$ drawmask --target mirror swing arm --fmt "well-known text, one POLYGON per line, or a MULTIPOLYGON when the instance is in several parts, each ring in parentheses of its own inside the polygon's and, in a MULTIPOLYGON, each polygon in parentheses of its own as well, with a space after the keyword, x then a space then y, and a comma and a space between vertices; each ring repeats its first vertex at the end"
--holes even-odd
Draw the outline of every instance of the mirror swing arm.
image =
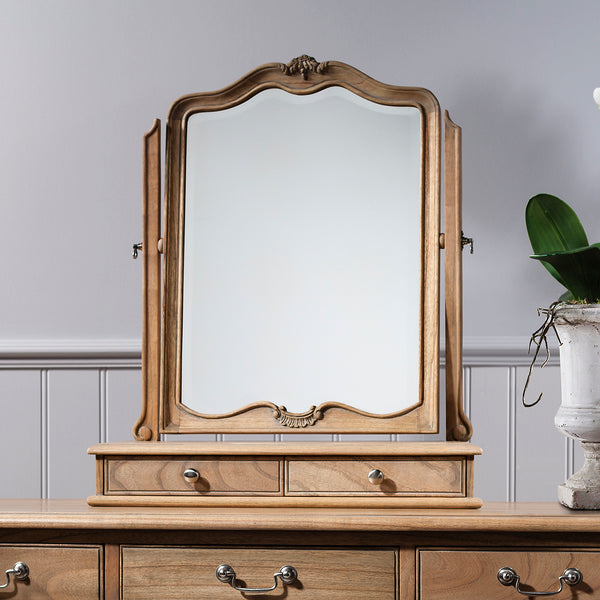
POLYGON ((473 429, 462 408, 462 332, 461 131, 444 112, 444 233, 440 232, 439 200, 441 149, 440 113, 436 98, 427 90, 383 85, 342 62, 319 63, 306 55, 286 64, 272 63, 259 67, 229 87, 216 92, 184 96, 172 106, 167 123, 164 231, 161 238, 161 209, 160 120, 144 137, 143 234, 143 268, 142 411, 132 431, 136 442, 97 444, 88 451, 96 455, 97 473, 96 495, 87 499, 91 505, 182 506, 343 507, 480 507, 481 501, 473 496, 473 458, 482 451, 468 442, 473 429), (364 99, 383 104, 417 106, 421 115, 421 293, 420 400, 408 409, 382 416, 333 402, 311 408, 304 414, 292 413, 270 403, 258 403, 224 415, 204 415, 181 404, 181 370, 183 239, 186 132, 188 118, 199 110, 215 111, 237 106, 267 89, 279 89, 297 96, 307 96, 338 85, 364 99), (164 433, 409 433, 438 431, 439 309, 439 249, 445 249, 446 381, 446 442, 288 442, 250 443, 160 441, 164 433), (384 474, 376 480, 369 475, 374 469, 384 474), (357 475, 364 470, 370 477, 357 475))

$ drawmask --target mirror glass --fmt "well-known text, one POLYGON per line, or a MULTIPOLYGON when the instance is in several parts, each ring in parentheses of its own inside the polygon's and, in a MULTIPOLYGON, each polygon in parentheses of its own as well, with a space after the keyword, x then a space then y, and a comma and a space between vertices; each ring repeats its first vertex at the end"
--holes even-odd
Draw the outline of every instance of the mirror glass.
POLYGON ((227 110, 194 113, 187 120, 181 360, 181 403, 196 414, 227 414, 252 403, 269 402, 297 413, 328 402, 345 404, 374 415, 396 413, 419 403, 422 314, 422 116, 416 106, 389 106, 370 102, 341 87, 330 87, 314 95, 293 95, 279 89, 268 89, 227 110))

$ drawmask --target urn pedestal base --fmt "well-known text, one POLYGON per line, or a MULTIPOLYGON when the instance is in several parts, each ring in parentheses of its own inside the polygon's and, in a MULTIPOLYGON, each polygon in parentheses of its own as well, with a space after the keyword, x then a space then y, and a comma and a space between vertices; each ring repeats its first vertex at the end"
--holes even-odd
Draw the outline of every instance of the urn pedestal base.
POLYGON ((585 461, 583 467, 564 483, 558 487, 558 498, 561 504, 573 509, 586 510, 600 510, 600 443, 590 442, 581 442, 584 452, 585 461))

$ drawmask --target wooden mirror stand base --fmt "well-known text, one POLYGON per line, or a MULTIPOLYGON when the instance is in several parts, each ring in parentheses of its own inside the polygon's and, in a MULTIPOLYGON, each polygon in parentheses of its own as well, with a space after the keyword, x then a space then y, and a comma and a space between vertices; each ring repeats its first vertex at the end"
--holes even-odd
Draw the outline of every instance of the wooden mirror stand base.
POLYGON ((483 502, 473 496, 473 457, 481 453, 481 449, 469 443, 455 442, 432 442, 308 443, 304 442, 270 443, 131 442, 102 444, 91 447, 88 452, 96 456, 96 495, 87 499, 92 506, 225 506, 268 507, 336 507, 479 508, 483 502))

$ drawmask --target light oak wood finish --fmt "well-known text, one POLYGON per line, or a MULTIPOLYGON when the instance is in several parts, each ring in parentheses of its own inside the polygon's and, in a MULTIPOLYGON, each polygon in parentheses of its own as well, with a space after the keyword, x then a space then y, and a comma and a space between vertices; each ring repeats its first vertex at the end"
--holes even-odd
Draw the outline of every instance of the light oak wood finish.
POLYGON ((368 459, 323 460, 297 459, 287 461, 287 486, 286 490, 289 494, 310 495, 326 494, 331 495, 345 495, 362 494, 388 496, 393 495, 421 495, 434 494, 454 496, 465 496, 465 461, 460 459, 442 458, 428 460, 420 459, 414 460, 403 458, 396 460, 386 460, 380 457, 368 459), (381 481, 369 481, 369 474, 373 471, 379 471, 383 474, 381 481))
POLYGON ((161 261, 159 248, 162 244, 161 236, 161 122, 156 118, 152 128, 144 137, 143 154, 143 239, 142 243, 143 259, 142 347, 142 413, 133 427, 133 435, 136 440, 159 440, 159 418, 161 354, 161 261))
POLYGON ((88 449, 88 453, 97 456, 110 456, 127 455, 132 457, 141 456, 168 456, 200 454, 210 456, 242 456, 246 455, 289 456, 320 455, 356 456, 358 449, 363 456, 441 456, 474 456, 483 453, 480 447, 470 443, 422 442, 334 442, 250 442, 208 442, 170 441, 152 443, 122 442, 95 444, 88 449))
POLYGON ((462 360, 463 351, 462 336, 463 321, 462 306, 462 174, 462 130, 451 120, 446 110, 444 116, 444 190, 445 310, 446 344, 445 348, 446 404, 446 440, 466 441, 472 438, 472 426, 463 409, 463 383, 462 360))
POLYGON ((111 530, 138 531, 142 530, 179 531, 286 531, 319 532, 330 531, 391 533, 468 532, 471 537, 477 537, 476 532, 484 532, 483 541, 490 532, 521 533, 531 542, 536 534, 600 534, 600 515, 593 511, 572 511, 555 502, 541 503, 519 503, 485 502, 479 510, 465 509, 388 508, 384 509, 320 508, 293 508, 209 507, 205 508, 191 507, 174 510, 168 507, 152 507, 141 510, 136 507, 92 507, 82 500, 0 499, 0 529, 75 530, 111 530))
POLYGON ((14 576, 10 575, 9 585, 0 591, 0 598, 9 598, 16 597, 20 599, 85 600, 102 599, 103 593, 102 552, 100 546, 91 547, 56 545, 0 544, 0 586, 7 582, 3 573, 19 562, 25 563, 29 569, 29 577, 23 581, 15 580, 14 576))
POLYGON ((360 446, 360 455, 354 443, 195 443, 162 442, 158 443, 101 444, 90 448, 89 452, 96 455, 97 471, 97 494, 87 499, 91 504, 99 506, 135 505, 150 506, 161 504, 168 506, 229 506, 304 507, 375 506, 480 507, 481 501, 473 496, 473 459, 482 450, 468 443, 367 443, 360 446), (191 468, 197 471, 199 478, 194 483, 185 480, 184 471, 191 468), (374 470, 382 471, 382 480, 374 483, 369 482, 369 473, 374 470))
POLYGON ((260 493, 276 495, 282 494, 281 460, 265 460, 249 458, 227 459, 218 457, 212 460, 198 460, 193 457, 182 459, 178 457, 169 459, 155 460, 150 459, 133 461, 125 459, 106 459, 106 494, 113 494, 153 494, 249 494, 260 493), (194 469, 199 475, 198 481, 187 481, 184 476, 185 469, 194 469))
POLYGON ((418 553, 420 600, 478 600, 483 597, 489 600, 513 600, 520 597, 514 586, 504 586, 496 579, 500 568, 511 567, 520 577, 519 585, 521 590, 537 593, 558 591, 560 584, 558 580, 567 568, 578 568, 584 577, 582 583, 572 588, 565 583, 561 594, 554 596, 558 599, 572 598, 574 593, 580 593, 583 598, 593 598, 600 590, 600 574, 598 567, 600 552, 594 551, 579 552, 575 551, 545 551, 538 549, 531 551, 516 551, 508 549, 500 550, 454 550, 444 549, 434 550, 422 549, 418 553))
POLYGON ((165 599, 167 590, 177 590, 177 598, 183 600, 207 597, 239 600, 242 596, 228 584, 217 580, 214 573, 220 564, 229 564, 245 587, 268 588, 274 585, 273 575, 284 565, 294 566, 298 573, 297 582, 286 585, 279 582, 276 590, 268 594, 278 597, 318 600, 361 600, 368 598, 375 600, 395 600, 397 553, 393 550, 371 550, 365 553, 359 549, 343 550, 336 549, 314 550, 290 548, 250 549, 228 548, 134 547, 124 546, 122 550, 122 591, 124 600, 138 600, 165 599))
POLYGON ((478 507, 482 502, 473 497, 473 457, 481 451, 456 443, 470 438, 471 427, 462 410, 461 357, 462 352, 460 202, 461 189, 460 130, 446 116, 445 177, 447 292, 446 317, 448 330, 447 365, 449 370, 446 403, 447 447, 390 443, 388 447, 357 444, 333 445, 326 450, 306 445, 299 450, 274 445, 275 449, 222 446, 207 451, 202 445, 183 447, 152 444, 164 433, 270 433, 310 431, 324 433, 436 433, 439 428, 439 256, 442 239, 440 232, 441 124, 440 106, 432 93, 422 88, 393 86, 376 81, 351 66, 335 61, 320 63, 305 55, 286 64, 274 63, 262 65, 225 89, 181 97, 170 108, 167 125, 164 218, 164 240, 161 236, 161 206, 160 120, 144 137, 143 340, 142 366, 143 392, 142 413, 133 428, 134 438, 150 445, 97 447, 96 494, 88 499, 93 505, 186 506, 277 506, 277 497, 285 507, 478 507), (338 86, 374 104, 416 108, 420 119, 420 248, 420 276, 414 284, 419 288, 419 391, 409 407, 386 414, 375 414, 344 404, 342 399, 311 407, 303 414, 293 414, 270 402, 254 402, 226 414, 198 414, 181 402, 181 384, 183 325, 183 291, 187 136, 189 119, 195 114, 233 109, 263 91, 275 88, 296 96, 305 96, 338 86), (377 488, 366 484, 361 470, 369 465, 385 472, 385 478, 377 488), (181 478, 181 469, 200 464, 203 476, 192 485, 181 478), (306 456, 307 461, 290 461, 289 456, 306 456), (162 278, 160 255, 166 253, 162 278), (244 470, 252 463, 256 472, 244 470), (163 301, 161 321, 161 280, 163 301))
POLYGON ((325 509, 179 508, 94 508, 79 500, 0 500, 0 568, 11 568, 17 560, 29 561, 32 571, 31 582, 17 586, 17 597, 62 600, 97 598, 116 600, 123 598, 240 598, 245 596, 215 578, 215 567, 226 562, 235 569, 240 585, 263 587, 273 585, 273 574, 287 563, 297 568, 299 581, 259 597, 322 598, 369 598, 437 600, 520 598, 514 588, 501 586, 495 577, 499 567, 510 566, 520 575, 522 586, 533 591, 556 591, 558 578, 567 567, 576 567, 583 573, 583 582, 561 594, 558 598, 593 598, 599 592, 600 520, 595 512, 574 512, 555 503, 487 503, 480 509, 325 509))
POLYGON ((169 112, 166 156, 165 219, 166 254, 165 259, 163 340, 164 356, 161 412, 161 432, 166 433, 267 433, 296 432, 309 429, 311 433, 435 433, 438 429, 439 401, 439 251, 441 131, 439 105, 434 95, 422 88, 391 86, 377 81, 346 64, 334 61, 318 64, 308 57, 302 57, 305 64, 314 66, 300 70, 295 67, 300 61, 293 61, 288 65, 272 63, 261 66, 231 85, 219 91, 187 95, 176 101, 169 112), (225 110, 235 106, 267 89, 279 89, 297 96, 313 94, 332 86, 342 87, 367 100, 384 105, 416 107, 421 115, 421 277, 419 282, 421 302, 420 310, 419 395, 408 409, 384 415, 374 415, 347 406, 339 402, 330 402, 308 409, 307 414, 286 416, 284 409, 269 402, 257 402, 225 415, 195 413, 181 402, 181 367, 183 292, 186 140, 188 119, 196 113, 225 110))

